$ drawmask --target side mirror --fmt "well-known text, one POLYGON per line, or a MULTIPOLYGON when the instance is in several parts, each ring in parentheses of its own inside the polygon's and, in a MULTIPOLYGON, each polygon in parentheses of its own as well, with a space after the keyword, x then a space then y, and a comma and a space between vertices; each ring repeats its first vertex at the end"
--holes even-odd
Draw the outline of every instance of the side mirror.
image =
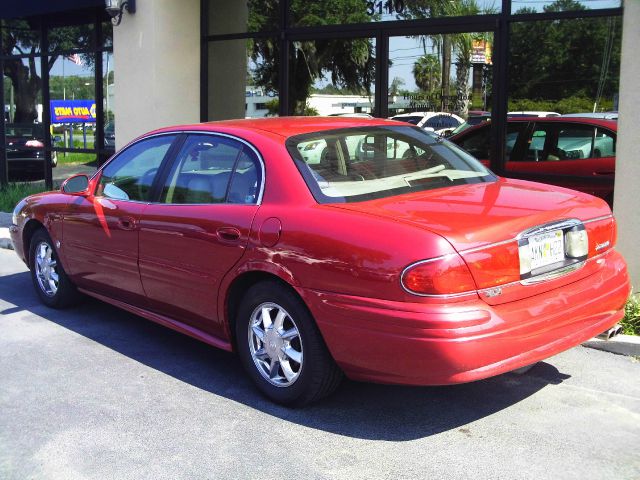
POLYGON ((77 174, 66 179, 62 184, 61 189, 62 193, 66 194, 75 195, 86 195, 89 184, 89 179, 87 175, 83 174, 77 174))

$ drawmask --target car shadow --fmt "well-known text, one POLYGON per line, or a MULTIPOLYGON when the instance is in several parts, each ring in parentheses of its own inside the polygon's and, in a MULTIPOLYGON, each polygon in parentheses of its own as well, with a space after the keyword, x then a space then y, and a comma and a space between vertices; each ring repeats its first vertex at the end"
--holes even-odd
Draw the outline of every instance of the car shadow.
POLYGON ((65 310, 49 309, 40 303, 33 289, 28 272, 0 277, 0 298, 14 306, 0 311, 0 322, 3 315, 24 311, 33 313, 128 357, 188 384, 290 422, 348 437, 394 441, 408 441, 456 429, 466 433, 465 425, 516 404, 550 384, 555 385, 570 377, 549 364, 542 361, 524 375, 508 374, 477 382, 443 387, 411 387, 368 384, 346 380, 332 396, 314 405, 300 409, 291 409, 276 405, 265 399, 254 387, 244 373, 236 356, 207 345, 191 338, 96 300, 88 299, 76 307, 65 310))

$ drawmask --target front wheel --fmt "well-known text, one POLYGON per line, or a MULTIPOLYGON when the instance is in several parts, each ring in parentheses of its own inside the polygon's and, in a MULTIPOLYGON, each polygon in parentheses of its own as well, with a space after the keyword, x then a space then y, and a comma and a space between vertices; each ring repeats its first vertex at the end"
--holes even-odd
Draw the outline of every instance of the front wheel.
POLYGON ((247 292, 238 311, 236 322, 236 334, 238 351, 245 370, 263 393, 273 401, 284 405, 299 406, 311 403, 329 394, 336 389, 343 375, 328 351, 313 319, 301 299, 289 289, 273 281, 265 281, 252 286, 247 292))
POLYGON ((29 252, 29 262, 32 280, 37 293, 43 303, 50 307, 57 308, 62 308, 74 303, 79 295, 75 287, 66 274, 60 262, 50 237, 43 228, 35 232, 31 240, 29 252))

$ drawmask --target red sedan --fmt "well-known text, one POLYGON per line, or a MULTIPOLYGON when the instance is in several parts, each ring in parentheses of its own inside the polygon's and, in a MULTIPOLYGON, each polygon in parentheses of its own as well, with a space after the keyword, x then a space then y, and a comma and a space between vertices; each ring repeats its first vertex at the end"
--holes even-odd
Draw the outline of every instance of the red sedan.
MULTIPOLYGON (((507 176, 539 181, 577 190, 597 196, 606 200, 609 205, 613 205, 613 197, 617 124, 615 120, 581 117, 560 117, 534 117, 509 118, 507 127, 505 168, 507 176)), ((486 122, 453 135, 450 139, 488 166, 491 123, 486 122)))
POLYGON ((527 366, 576 345, 612 326, 621 318, 630 287, 625 262, 615 248, 615 221, 606 202, 583 193, 524 181, 499 178, 454 144, 410 125, 387 120, 313 117, 230 121, 162 129, 139 137, 119 152, 90 179, 81 174, 66 181, 60 191, 30 196, 17 205, 11 232, 17 253, 30 267, 36 292, 44 303, 55 308, 67 306, 80 291, 223 349, 237 352, 249 375, 267 396, 279 403, 303 405, 335 390, 343 374, 354 379, 395 384, 432 385, 469 382, 527 366))

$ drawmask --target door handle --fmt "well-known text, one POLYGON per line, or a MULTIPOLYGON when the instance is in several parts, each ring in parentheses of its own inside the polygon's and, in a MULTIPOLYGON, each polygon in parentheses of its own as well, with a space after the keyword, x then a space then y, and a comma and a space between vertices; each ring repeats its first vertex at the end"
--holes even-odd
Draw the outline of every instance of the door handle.
POLYGON ((613 175, 616 173, 613 171, 596 171, 595 170, 594 175, 613 175))
POLYGON ((231 227, 221 227, 216 230, 216 234, 219 240, 228 242, 232 241, 236 241, 240 239, 241 233, 237 228, 231 227))
POLYGON ((117 222, 119 227, 124 230, 128 230, 130 231, 135 229, 136 227, 136 220, 131 217, 120 217, 117 222))

